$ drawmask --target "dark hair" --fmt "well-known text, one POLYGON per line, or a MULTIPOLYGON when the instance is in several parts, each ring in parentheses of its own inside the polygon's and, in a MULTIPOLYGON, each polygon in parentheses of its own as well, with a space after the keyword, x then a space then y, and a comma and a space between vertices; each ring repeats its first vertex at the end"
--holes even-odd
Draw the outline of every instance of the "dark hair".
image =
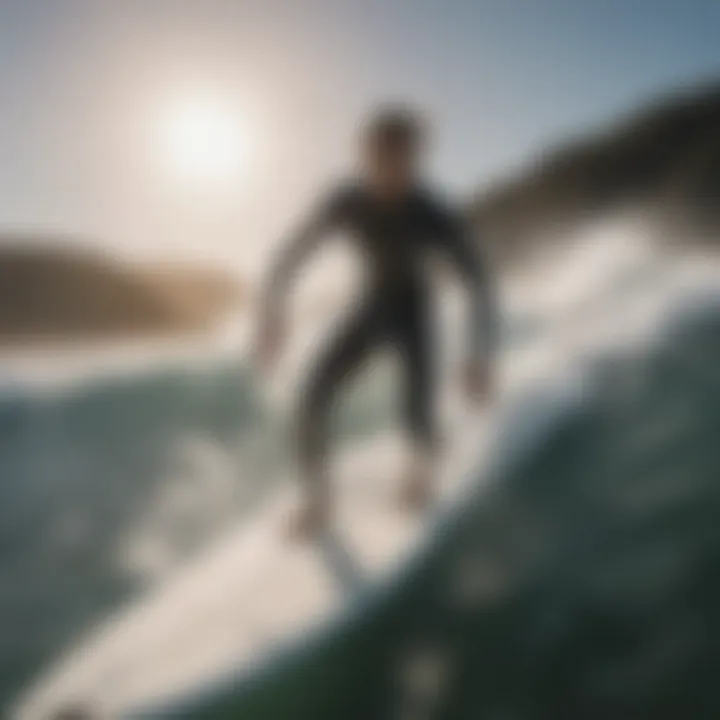
POLYGON ((366 125, 364 135, 365 142, 371 147, 382 152, 412 152, 420 146, 424 135, 424 124, 418 113, 406 106, 388 106, 376 111, 369 119, 366 125))

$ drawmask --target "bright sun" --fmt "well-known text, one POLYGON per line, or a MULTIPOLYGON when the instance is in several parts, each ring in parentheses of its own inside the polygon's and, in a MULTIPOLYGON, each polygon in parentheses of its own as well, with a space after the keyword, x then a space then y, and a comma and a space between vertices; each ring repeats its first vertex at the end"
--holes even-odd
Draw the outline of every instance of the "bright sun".
POLYGON ((235 108, 211 97, 192 97, 172 104, 166 112, 161 132, 169 171, 178 180, 209 189, 229 188, 240 179, 247 167, 249 146, 240 115, 235 108))

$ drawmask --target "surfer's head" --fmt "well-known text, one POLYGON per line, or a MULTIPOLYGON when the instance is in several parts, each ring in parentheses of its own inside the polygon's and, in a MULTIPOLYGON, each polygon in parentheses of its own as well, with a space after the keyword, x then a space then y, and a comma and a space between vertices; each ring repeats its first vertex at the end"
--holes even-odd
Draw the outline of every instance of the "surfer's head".
POLYGON ((362 158, 367 177, 374 189, 381 193, 394 196, 403 194, 415 185, 426 139, 425 125, 418 113, 406 106, 389 106, 376 111, 369 119, 364 128, 362 138, 362 158))

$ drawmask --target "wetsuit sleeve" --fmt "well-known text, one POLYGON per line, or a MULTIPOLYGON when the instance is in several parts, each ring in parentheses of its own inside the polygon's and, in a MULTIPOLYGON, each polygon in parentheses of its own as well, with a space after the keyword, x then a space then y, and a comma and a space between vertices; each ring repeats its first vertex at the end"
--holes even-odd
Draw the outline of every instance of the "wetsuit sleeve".
POLYGON ((282 308, 286 293, 300 267, 319 246, 329 233, 341 223, 345 204, 343 193, 337 192, 323 199, 295 230, 281 248, 272 265, 261 294, 261 313, 266 317, 276 316, 282 308))
POLYGON ((468 222, 458 214, 444 210, 435 210, 434 215, 434 228, 440 251, 450 262, 462 278, 470 293, 471 300, 470 326, 469 331, 470 353, 473 358, 487 357, 495 353, 497 342, 497 314, 494 288, 490 270, 486 259, 477 246, 468 222))

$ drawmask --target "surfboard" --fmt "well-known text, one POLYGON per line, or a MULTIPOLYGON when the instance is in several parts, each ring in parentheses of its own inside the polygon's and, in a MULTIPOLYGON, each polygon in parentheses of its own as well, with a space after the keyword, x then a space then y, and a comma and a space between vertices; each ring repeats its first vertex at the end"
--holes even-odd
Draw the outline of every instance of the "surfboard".
MULTIPOLYGON (((283 530, 296 497, 292 485, 288 483, 250 519, 137 602, 121 610, 67 653, 19 699, 11 716, 17 720, 45 720, 80 709, 93 717, 114 717, 199 688, 231 669, 239 677, 337 616, 360 591, 378 583, 406 560, 426 532, 432 516, 420 516, 401 510, 397 497, 399 489, 393 478, 399 475, 403 460, 402 446, 396 437, 379 437, 342 455, 337 463, 336 518, 329 531, 311 543, 292 542, 283 530)), ((439 505, 449 503, 459 489, 464 472, 477 463, 482 416, 471 423, 460 423, 447 461, 441 468, 439 505)))

